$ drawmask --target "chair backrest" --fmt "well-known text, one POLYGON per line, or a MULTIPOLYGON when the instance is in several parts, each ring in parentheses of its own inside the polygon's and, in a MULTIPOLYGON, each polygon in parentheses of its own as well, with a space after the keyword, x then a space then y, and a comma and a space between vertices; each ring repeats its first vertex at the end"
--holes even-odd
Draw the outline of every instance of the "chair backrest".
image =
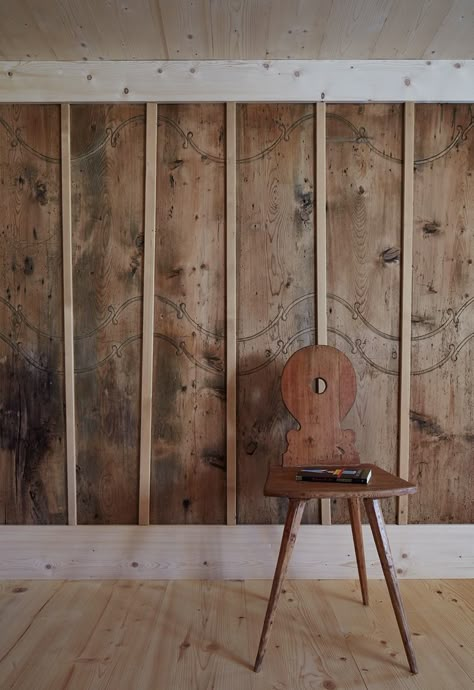
POLYGON ((295 352, 287 362, 282 373, 281 386, 283 400, 289 411, 299 424, 301 429, 289 431, 287 435, 288 447, 283 456, 282 464, 286 466, 327 465, 348 465, 360 463, 359 455, 354 446, 355 440, 355 431, 341 429, 341 423, 354 403, 357 389, 355 372, 351 363, 344 353, 333 347, 318 345, 303 348, 295 352))

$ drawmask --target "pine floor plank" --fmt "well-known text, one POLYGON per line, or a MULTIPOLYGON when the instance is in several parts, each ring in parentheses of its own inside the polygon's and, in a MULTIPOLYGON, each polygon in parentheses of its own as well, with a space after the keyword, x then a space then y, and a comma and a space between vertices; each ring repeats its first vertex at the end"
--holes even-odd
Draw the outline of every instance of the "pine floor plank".
POLYGON ((56 581, 35 582, 23 581, 16 582, 11 581, 0 583, 0 621, 8 623, 1 626, 0 645, 0 665, 8 657, 9 651, 15 647, 26 633, 33 622, 61 586, 62 582, 56 581))
POLYGON ((465 580, 454 579, 450 580, 441 580, 442 584, 454 592, 457 596, 462 598, 468 609, 471 616, 474 616, 474 580, 465 579, 465 580))
MULTIPOLYGON (((320 596, 313 581, 287 581, 284 585, 267 651, 263 663, 261 672, 255 676, 255 690, 265 690, 269 687, 274 688, 291 688, 297 690, 311 690, 315 688, 334 688, 352 690, 366 689, 366 685, 346 643, 335 616, 327 602, 320 596)), ((252 617, 251 622, 253 656, 255 656, 269 594, 269 584, 261 581, 246 581, 248 608, 252 617), (253 606, 248 602, 253 598, 253 606)))
POLYGON ((464 598, 457 595, 455 590, 441 580, 429 580, 425 581, 414 581, 406 590, 407 605, 416 610, 416 614, 423 622, 425 628, 434 631, 439 640, 470 678, 474 685, 474 619, 472 607, 464 598), (433 602, 431 607, 417 607, 417 602, 428 600, 433 602))
POLYGON ((0 665, 0 687, 12 690, 48 690, 67 686, 71 655, 76 655, 84 638, 93 626, 106 602, 111 584, 97 582, 72 582, 64 583, 40 611, 28 629, 0 665))
POLYGON ((425 599, 413 599, 407 595, 413 588, 413 581, 402 581, 401 588, 411 629, 420 672, 416 677, 409 672, 402 643, 386 587, 385 582, 370 580, 369 585, 370 607, 360 607, 358 583, 348 581, 320 583, 326 594, 347 637, 350 648, 362 672, 369 690, 388 689, 411 689, 423 690, 456 688, 462 689, 473 688, 468 676, 441 642, 443 631, 432 626, 436 623, 421 613, 436 605, 429 593, 425 593, 425 599))
POLYGON ((137 676, 143 656, 149 645, 151 636, 155 627, 167 586, 167 582, 130 582, 124 581, 115 583, 108 603, 90 636, 85 639, 83 647, 77 656, 72 659, 72 668, 67 686, 68 690, 92 690, 96 688, 112 688, 116 690, 135 687, 137 676))
MULTIPOLYGON (((378 690, 382 688, 389 690, 412 690, 430 687, 409 671, 402 643, 386 587, 384 582, 380 582, 386 590, 373 586, 379 582, 369 580, 369 595, 370 607, 362 606, 359 583, 355 581, 323 581, 319 582, 323 594, 329 602, 334 611, 352 654, 356 661, 369 690, 378 690)), ((415 637, 415 651, 418 655, 417 637, 415 637)), ((409 622, 411 622, 411 611, 408 611, 409 622)))
POLYGON ((155 688, 156 677, 160 677, 160 686, 172 690, 190 689, 201 690, 224 688, 228 690, 253 690, 253 679, 248 657, 245 600, 242 582, 175 581, 169 583, 159 618, 137 680, 137 688, 155 688))
POLYGON ((252 670, 271 585, 270 581, 88 582, 7 582, 0 584, 0 689, 5 690, 256 690, 463 690, 472 687, 472 581, 401 581, 401 586, 421 672, 416 677, 410 673, 384 581, 370 581, 370 607, 362 606, 358 581, 286 581, 271 638, 260 674, 254 674, 252 670))

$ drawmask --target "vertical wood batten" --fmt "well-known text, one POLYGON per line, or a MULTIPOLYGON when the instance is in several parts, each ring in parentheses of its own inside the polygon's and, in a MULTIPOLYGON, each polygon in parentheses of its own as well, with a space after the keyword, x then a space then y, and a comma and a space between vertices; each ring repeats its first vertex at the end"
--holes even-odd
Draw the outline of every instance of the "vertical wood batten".
POLYGON ((157 103, 146 103, 146 143, 145 166, 145 200, 144 223, 144 271, 142 343, 141 413, 140 443, 139 496, 139 525, 148 525, 150 521, 150 496, 152 427, 153 375, 154 313, 155 271, 155 246, 157 163, 157 103))
POLYGON ((76 461, 75 408, 74 351, 73 287, 72 248, 72 201, 71 178, 71 137, 70 104, 61 104, 61 198, 62 232, 63 286, 64 363, 65 393, 66 453, 67 498, 68 506, 68 525, 77 525, 76 461))
POLYGON ((226 467, 227 525, 236 525, 236 493, 237 489, 236 446, 237 368, 237 293, 236 270, 236 123, 236 103, 226 103, 226 110, 226 467))
MULTIPOLYGON (((411 327, 412 305, 412 273, 413 239, 414 187, 414 142, 415 108, 414 103, 405 103, 404 110, 404 140, 403 205, 402 248, 401 284, 400 325, 400 367, 399 390, 399 449, 398 470, 399 476, 405 479, 409 478, 410 388, 411 362, 411 327)), ((398 500, 398 510, 397 519, 399 524, 408 524, 408 496, 401 496, 398 500)))
MULTIPOLYGON (((316 299, 315 310, 316 332, 316 344, 321 345, 327 345, 327 248, 326 225, 326 103, 316 103, 316 114, 315 159, 316 163, 315 178, 316 221, 315 228, 315 284, 316 299)), ((331 525, 331 509, 330 500, 324 498, 321 502, 321 521, 323 525, 331 525)))

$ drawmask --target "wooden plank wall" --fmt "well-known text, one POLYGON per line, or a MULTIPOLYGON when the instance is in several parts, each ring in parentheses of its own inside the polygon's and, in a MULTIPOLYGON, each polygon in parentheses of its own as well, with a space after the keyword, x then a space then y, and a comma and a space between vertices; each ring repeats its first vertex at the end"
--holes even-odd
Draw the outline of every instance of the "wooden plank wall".
POLYGON ((417 481, 420 490, 410 503, 408 519, 412 522, 471 522, 473 518, 473 484, 472 461, 474 441, 474 187, 474 115, 472 106, 440 105, 418 105, 416 109, 413 282, 413 350, 411 393, 411 478, 417 481))
MULTIPOLYGON (((76 467, 78 523, 137 524, 140 496, 140 522, 166 524, 233 523, 234 475, 226 472, 226 431, 232 435, 232 416, 226 408, 226 386, 234 380, 224 366, 232 351, 225 311, 236 288, 237 320, 237 522, 243 524, 282 522, 285 502, 263 498, 262 489, 269 464, 279 463, 287 431, 295 425, 280 400, 279 379, 284 363, 295 350, 316 340, 315 305, 327 303, 328 341, 347 353, 357 370, 358 399, 346 423, 357 431, 360 455, 394 472, 408 468, 420 491, 397 516, 411 522, 471 522, 469 463, 474 437, 474 395, 472 378, 474 211, 474 120, 472 106, 416 105, 414 187, 404 159, 404 105, 326 105, 326 196, 320 179, 325 160, 316 136, 316 108, 311 104, 236 105, 236 165, 225 158, 234 151, 233 107, 220 104, 158 105, 156 138, 145 136, 145 105, 70 105, 72 263, 63 276, 72 271, 77 458, 70 454, 68 468, 76 467), (410 410, 410 438, 399 446, 400 306, 406 303, 413 278, 412 363, 410 410), (153 363, 152 385, 151 452, 146 444, 147 424, 140 430, 143 333, 153 333, 143 320, 144 260, 148 266, 147 295, 154 298, 153 350, 148 347, 144 378, 153 363), (148 255, 145 259, 145 150, 148 162, 147 199, 156 177, 156 215, 148 213, 148 255), (324 257, 314 255, 327 225, 327 295, 318 290, 316 265, 324 268, 324 257), (402 227, 412 224, 408 207, 413 192, 413 252, 403 256, 402 227), (401 298, 401 263, 406 269, 406 290, 401 298), (236 247, 232 247, 232 216, 236 213, 236 247), (326 224, 320 213, 326 197, 326 224)), ((67 188, 67 149, 61 166, 60 106, 2 106, 0 113, 0 329, 0 520, 6 523, 65 523, 68 519, 64 404, 65 399, 61 219, 61 172, 67 188)), ((347 522, 345 507, 335 502, 323 517, 315 501, 305 521, 347 522)), ((396 503, 385 501, 385 517, 396 522, 396 503)), ((67 241, 67 189, 62 193, 67 241)), ((74 506, 69 506, 69 521, 74 522, 74 506)))
POLYGON ((77 491, 79 523, 137 523, 137 512, 143 274, 142 269, 144 210, 144 107, 139 105, 73 105, 71 109, 73 259, 77 440, 77 491))
POLYGON ((0 107, 0 450, 0 523, 64 524, 67 520, 63 370, 63 338, 61 211, 60 108, 52 105, 12 106, 0 107))
MULTIPOLYGON (((314 107, 310 105, 241 105, 238 110, 238 180, 237 225, 238 299, 238 369, 239 373, 238 408, 238 522, 243 523, 281 522, 287 512, 284 500, 263 498, 262 491, 269 465, 279 464, 286 445, 286 433, 294 424, 281 399, 279 380, 284 363, 294 351, 315 341, 314 307, 314 107)), ((318 520, 319 507, 314 501, 304 515, 307 520, 318 520)))
MULTIPOLYGON (((355 429, 361 456, 392 472, 397 472, 398 392, 398 363, 402 174, 401 162, 403 138, 401 105, 371 105, 328 105, 327 120, 327 145, 328 281, 328 316, 329 344, 337 346, 349 356, 357 372, 358 392, 356 402, 346 420, 347 427, 355 429)), ((346 501, 335 501, 332 512, 334 522, 348 521, 346 501)), ((395 501, 383 501, 385 518, 391 523, 395 517, 395 501)))
POLYGON ((224 523, 226 513, 225 466, 225 223, 225 105, 159 105, 158 112, 157 234, 156 248, 154 384, 151 523, 224 523))

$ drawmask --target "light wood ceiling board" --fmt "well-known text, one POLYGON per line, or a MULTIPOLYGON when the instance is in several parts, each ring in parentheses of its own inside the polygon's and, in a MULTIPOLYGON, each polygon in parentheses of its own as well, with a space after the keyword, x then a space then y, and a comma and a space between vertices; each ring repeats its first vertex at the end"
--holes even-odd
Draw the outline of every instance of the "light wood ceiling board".
POLYGON ((68 0, 64 3, 57 0, 46 0, 40 5, 32 0, 5 0, 0 5, 0 54, 11 59, 57 59, 70 60, 167 58, 166 46, 161 25, 159 6, 155 0, 114 0, 106 3, 89 0, 68 0))
POLYGON ((293 55, 308 59, 315 59, 319 57, 325 33, 327 23, 333 4, 333 0, 299 0, 295 2, 289 2, 285 0, 281 0, 273 3, 268 34, 267 47, 267 54, 273 58, 286 59, 293 55))
POLYGON ((163 0, 159 3, 164 34, 166 38, 167 51, 169 59, 207 59, 211 57, 210 47, 208 3, 204 0, 163 0))
POLYGON ((394 3, 379 35, 370 57, 379 59, 402 58, 406 56, 413 57, 422 57, 454 4, 454 0, 400 0, 394 3))
POLYGON ((64 59, 74 60, 79 59, 132 59, 149 58, 159 55, 163 58, 167 57, 161 26, 161 19, 158 6, 151 0, 132 0, 128 3, 123 0, 115 0, 105 3, 97 3, 92 0, 69 0, 63 3, 55 2, 55 7, 42 19, 43 15, 31 0, 30 1, 32 15, 38 16, 38 23, 47 35, 53 36, 56 58, 65 55, 64 59))
MULTIPOLYGON (((79 48, 88 59, 152 59, 156 56, 167 59, 166 45, 162 30, 160 10, 156 0, 111 0, 107 2, 95 2, 95 0, 68 0, 64 4, 60 3, 65 23, 69 22, 75 33, 79 38, 79 48)), ((77 59, 76 53, 68 59, 77 59)))
MULTIPOLYGON (((33 1, 27 0, 15 5, 9 0, 6 4, 10 23, 17 33, 22 25, 19 41, 12 59, 46 59, 83 60, 107 57, 124 57, 123 48, 124 40, 111 5, 97 5, 99 16, 94 15, 94 6, 87 0, 80 2, 73 0, 62 3, 55 0, 49 0, 41 6, 33 1), (20 10, 21 16, 17 15, 20 10)), ((2 42, 10 37, 10 28, 2 25, 2 42)))
MULTIPOLYGON (((122 55, 124 39, 110 5, 99 7, 98 12, 99 16, 93 14, 93 9, 89 0, 82 2, 72 0, 62 3, 55 0, 49 0, 46 8, 30 0, 26 0, 29 17, 35 22, 31 25, 36 27, 35 40, 41 38, 50 48, 50 54, 55 59, 75 60, 102 59, 106 56, 117 57, 117 45, 120 46, 120 55, 122 55)), ((29 43, 31 31, 25 35, 25 44, 29 43)))
POLYGON ((448 54, 451 58, 468 59, 474 59, 474 4, 473 0, 456 0, 451 10, 445 19, 436 35, 425 51, 424 57, 436 59, 441 59, 448 54))
POLYGON ((49 44, 49 40, 43 37, 36 23, 32 17, 27 4, 24 0, 1 0, 0 5, 0 55, 8 59, 53 59, 55 56, 49 44))
MULTIPOLYGON (((275 4, 272 0, 229 0, 225 3, 220 0, 210 0, 210 52, 213 57, 220 56, 230 59, 248 59, 252 56, 258 56, 265 58, 268 53, 267 40, 270 17, 275 4)), ((278 0, 279 5, 282 0, 278 0)))
POLYGON ((362 57, 366 58, 371 55, 380 32, 390 12, 393 2, 392 0, 348 0, 344 2, 336 0, 333 4, 326 26, 326 30, 319 57, 323 59, 330 57, 357 59, 362 57))
POLYGON ((474 4, 472 0, 109 0, 103 3, 92 0, 3 0, 0 4, 0 58, 20 60, 231 59, 369 59, 469 58, 474 56, 474 4))

